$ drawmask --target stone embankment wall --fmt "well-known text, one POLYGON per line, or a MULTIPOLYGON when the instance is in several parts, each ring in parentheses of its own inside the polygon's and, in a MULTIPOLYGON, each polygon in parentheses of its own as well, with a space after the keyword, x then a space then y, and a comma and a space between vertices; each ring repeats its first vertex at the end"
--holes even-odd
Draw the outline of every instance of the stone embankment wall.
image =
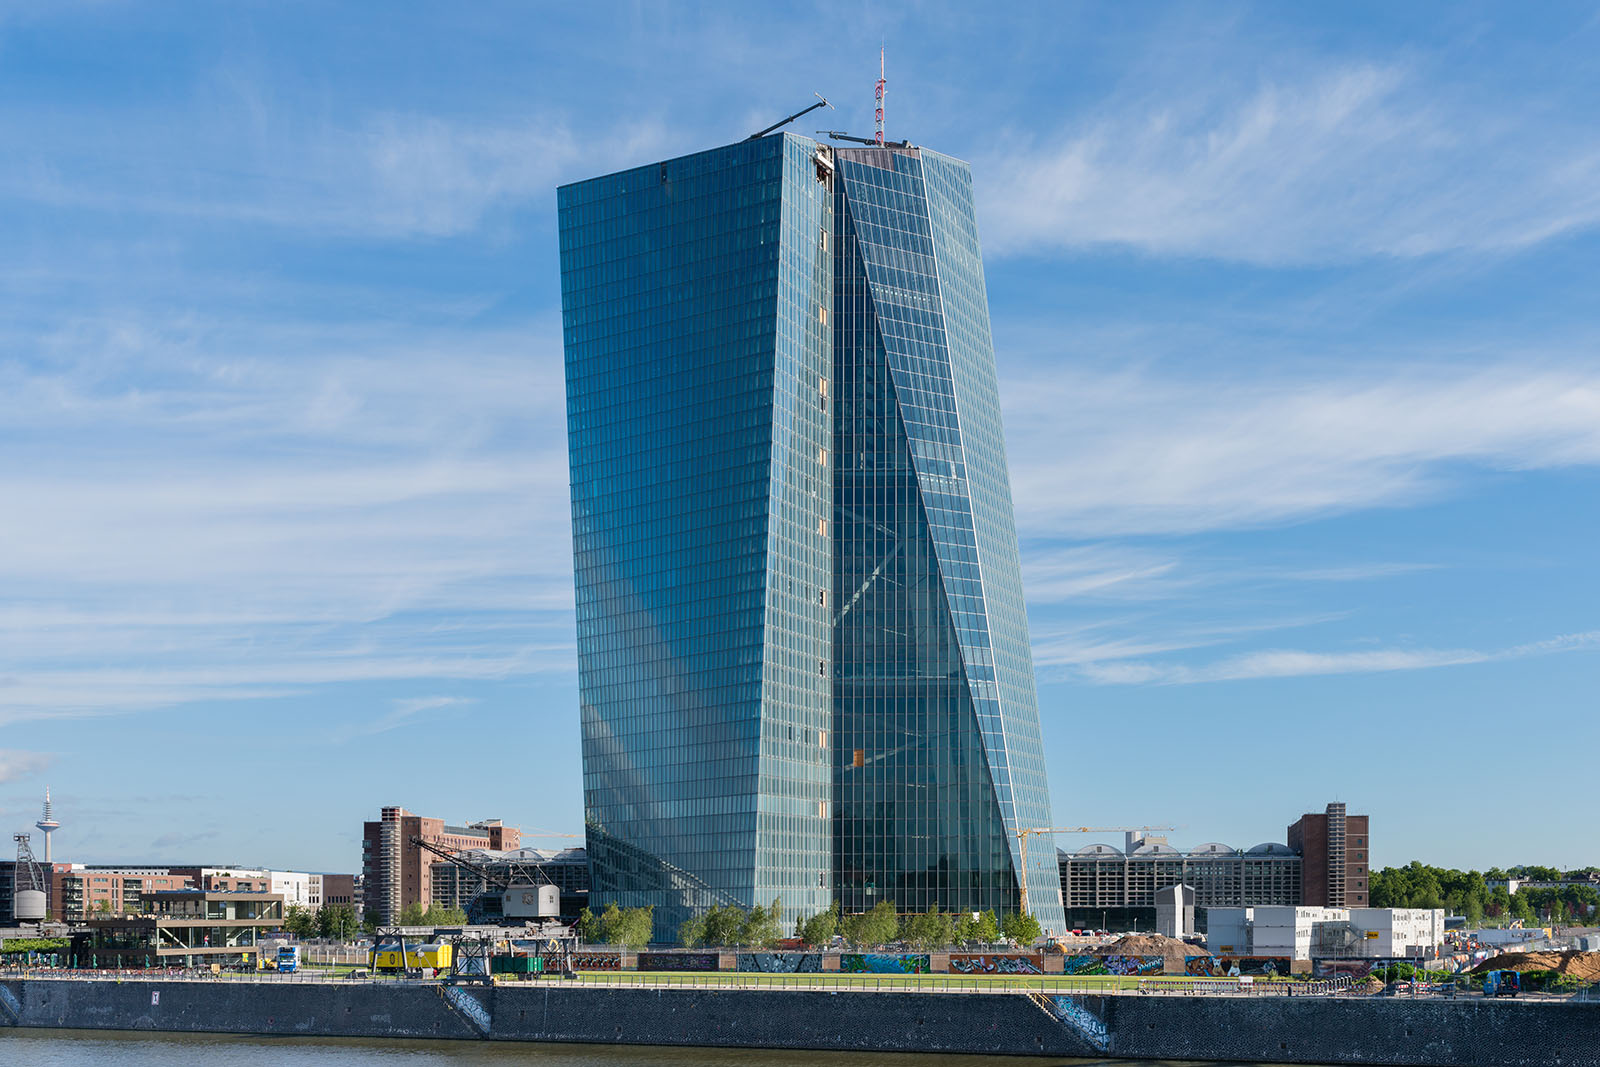
POLYGON ((426 984, 7 980, 0 983, 0 1026, 134 1029, 303 1035, 903 1051, 1329 1064, 1406 1064, 1460 1067, 1600 1067, 1600 1004, 1296 997, 1079 996, 772 990, 577 988, 553 983, 474 988, 426 984))

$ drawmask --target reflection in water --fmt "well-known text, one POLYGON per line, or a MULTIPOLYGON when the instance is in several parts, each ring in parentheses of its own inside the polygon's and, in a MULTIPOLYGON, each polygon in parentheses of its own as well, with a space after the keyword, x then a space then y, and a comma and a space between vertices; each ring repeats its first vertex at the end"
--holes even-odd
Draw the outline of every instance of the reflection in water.
MULTIPOLYGON (((0 1029, 0 1063, 7 1067, 168 1067, 173 1063, 192 1062, 211 1067, 423 1067, 464 1064, 526 1064, 538 1067, 686 1067, 693 1065, 716 1067, 903 1067, 929 1063, 933 1067, 1021 1067, 1025 1065, 1087 1065, 1103 1062, 1053 1058, 758 1050, 446 1041, 302 1038, 231 1035, 200 1035, 107 1031, 19 1029, 0 1029)), ((1115 1061, 1118 1067, 1141 1067, 1131 1061, 1115 1061)))

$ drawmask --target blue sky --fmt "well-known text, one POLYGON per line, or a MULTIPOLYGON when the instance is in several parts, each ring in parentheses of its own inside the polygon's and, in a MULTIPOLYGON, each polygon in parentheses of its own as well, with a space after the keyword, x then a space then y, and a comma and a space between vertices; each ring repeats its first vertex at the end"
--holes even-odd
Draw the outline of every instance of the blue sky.
POLYGON ((0 2, 0 640, 0 818, 25 829, 47 781, 59 802, 58 858, 208 860, 348 871, 359 863, 359 823, 390 802, 457 821, 490 816, 556 833, 582 830, 553 189, 559 183, 739 139, 825 93, 839 110, 797 125, 867 131, 879 43, 888 47, 888 131, 973 162, 1056 815, 1061 824, 1176 824, 1178 843, 1278 841, 1294 816, 1337 798, 1374 817, 1374 862, 1596 864, 1591 766, 1600 750, 1600 363, 1595 264, 1600 261, 1600 10, 1593 5, 780 5, 34 4, 0 2))

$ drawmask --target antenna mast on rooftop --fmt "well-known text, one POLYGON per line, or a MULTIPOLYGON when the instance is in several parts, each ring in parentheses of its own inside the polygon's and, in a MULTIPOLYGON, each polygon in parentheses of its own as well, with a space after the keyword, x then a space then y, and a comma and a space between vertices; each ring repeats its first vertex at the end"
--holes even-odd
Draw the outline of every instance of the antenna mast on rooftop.
POLYGON ((883 146, 885 141, 884 120, 884 101, 886 90, 886 82, 884 70, 884 49, 880 46, 880 76, 875 85, 875 141, 878 146, 883 146))

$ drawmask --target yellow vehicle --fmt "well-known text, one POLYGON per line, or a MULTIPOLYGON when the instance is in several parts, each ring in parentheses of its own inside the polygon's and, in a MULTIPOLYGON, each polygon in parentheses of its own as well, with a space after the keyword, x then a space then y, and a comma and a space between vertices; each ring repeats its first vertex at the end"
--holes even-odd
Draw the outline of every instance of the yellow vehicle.
POLYGON ((377 943, 369 954, 369 962, 374 972, 390 972, 424 970, 441 971, 450 969, 453 961, 453 946, 449 943, 404 943, 404 957, 402 961, 402 942, 398 939, 386 939, 377 943))

